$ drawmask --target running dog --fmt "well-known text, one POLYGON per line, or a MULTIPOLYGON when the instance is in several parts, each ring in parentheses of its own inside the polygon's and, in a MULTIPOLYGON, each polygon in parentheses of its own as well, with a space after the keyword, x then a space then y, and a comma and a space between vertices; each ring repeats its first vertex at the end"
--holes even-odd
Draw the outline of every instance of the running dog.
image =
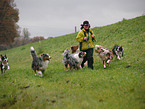
MULTIPOLYGON (((71 53, 75 54, 73 53, 79 53, 79 46, 77 45, 73 46, 71 48, 71 53)), ((84 64, 84 66, 87 66, 87 60, 84 64)), ((82 68, 81 65, 80 68, 82 68)))
POLYGON ((113 53, 111 49, 107 49, 100 45, 95 45, 95 52, 98 53, 99 56, 102 60, 103 61, 104 69, 106 68, 106 63, 107 63, 109 67, 111 62, 111 61, 113 58, 113 53))
POLYGON ((33 47, 29 48, 32 50, 30 52, 33 59, 32 64, 32 69, 34 70, 35 74, 36 77, 36 71, 38 73, 40 77, 43 77, 44 75, 44 73, 46 69, 48 66, 48 64, 51 58, 49 55, 50 54, 44 53, 39 57, 38 58, 36 52, 33 47))
POLYGON ((70 70, 75 69, 75 70, 79 69, 81 64, 83 60, 83 58, 86 54, 86 53, 81 51, 77 53, 70 53, 70 50, 66 49, 64 52, 64 56, 62 61, 63 61, 64 66, 66 67, 66 71, 68 71, 68 64, 70 68, 70 70))
POLYGON ((112 50, 114 55, 116 55, 116 58, 120 60, 123 58, 123 52, 124 50, 122 46, 115 45, 113 49, 112 50))
POLYGON ((0 62, 1 70, 2 74, 5 73, 7 69, 10 69, 8 62, 8 58, 5 54, 5 56, 1 55, 0 62))

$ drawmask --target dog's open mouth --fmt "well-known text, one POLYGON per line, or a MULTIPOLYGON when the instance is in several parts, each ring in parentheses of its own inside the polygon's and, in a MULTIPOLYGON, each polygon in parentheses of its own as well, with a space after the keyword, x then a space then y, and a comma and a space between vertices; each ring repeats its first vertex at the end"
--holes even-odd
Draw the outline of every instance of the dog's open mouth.
POLYGON ((96 53, 100 53, 100 50, 96 49, 95 50, 96 53))
POLYGON ((84 58, 86 56, 86 52, 84 52, 83 55, 84 58))
POLYGON ((52 58, 49 56, 44 58, 46 59, 44 60, 48 60, 48 61, 52 58))
POLYGON ((42 55, 44 60, 48 60, 48 61, 52 58, 47 54, 46 53, 42 55))

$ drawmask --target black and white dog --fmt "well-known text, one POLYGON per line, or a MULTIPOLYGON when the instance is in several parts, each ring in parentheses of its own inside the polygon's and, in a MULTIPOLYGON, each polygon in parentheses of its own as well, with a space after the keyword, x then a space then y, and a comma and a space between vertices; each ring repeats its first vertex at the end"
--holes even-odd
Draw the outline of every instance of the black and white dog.
POLYGON ((6 72, 7 69, 10 69, 8 62, 8 59, 6 55, 5 56, 1 55, 0 62, 1 70, 2 74, 6 72))
POLYGON ((112 50, 113 54, 117 56, 115 57, 120 60, 121 59, 123 58, 123 54, 124 48, 121 46, 115 45, 113 49, 112 50))
POLYGON ((47 53, 44 53, 39 57, 38 58, 36 52, 33 47, 31 47, 31 52, 30 50, 31 54, 32 58, 33 58, 32 65, 32 69, 34 70, 35 74, 36 77, 36 72, 41 76, 39 77, 43 77, 44 76, 44 72, 45 70, 48 66, 48 64, 51 58, 47 53))
POLYGON ((81 64, 83 60, 83 58, 86 54, 86 53, 81 51, 77 53, 70 53, 70 50, 66 49, 64 52, 64 54, 63 61, 62 59, 64 66, 65 64, 66 70, 67 72, 68 70, 68 64, 70 68, 70 70, 75 69, 75 70, 79 69, 81 64))

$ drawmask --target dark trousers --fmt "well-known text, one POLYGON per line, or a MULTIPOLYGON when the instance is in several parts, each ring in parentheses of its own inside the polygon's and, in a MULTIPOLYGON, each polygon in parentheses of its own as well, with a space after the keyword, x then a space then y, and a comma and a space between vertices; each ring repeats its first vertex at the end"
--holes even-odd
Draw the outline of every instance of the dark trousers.
POLYGON ((83 50, 81 51, 86 52, 86 56, 85 56, 81 65, 82 69, 84 66, 84 64, 87 60, 88 62, 88 68, 94 69, 93 68, 93 48, 89 48, 91 49, 83 50))

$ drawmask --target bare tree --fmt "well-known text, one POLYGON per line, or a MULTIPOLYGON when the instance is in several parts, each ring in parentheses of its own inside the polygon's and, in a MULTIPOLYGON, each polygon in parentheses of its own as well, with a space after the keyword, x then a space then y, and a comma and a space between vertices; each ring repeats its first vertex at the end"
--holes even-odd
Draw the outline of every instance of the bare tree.
POLYGON ((28 30, 28 28, 23 28, 23 32, 22 30, 23 34, 22 32, 24 39, 29 39, 30 33, 28 30))

